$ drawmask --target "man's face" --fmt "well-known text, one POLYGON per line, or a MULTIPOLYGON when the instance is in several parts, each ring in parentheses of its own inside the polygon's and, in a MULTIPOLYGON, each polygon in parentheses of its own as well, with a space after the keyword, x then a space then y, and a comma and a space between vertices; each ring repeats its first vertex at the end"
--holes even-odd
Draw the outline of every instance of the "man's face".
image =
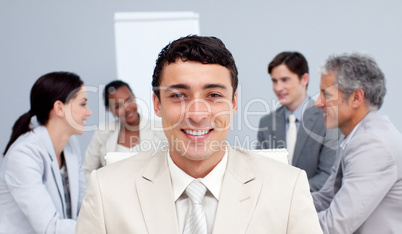
POLYGON ((230 130, 231 116, 237 111, 237 95, 233 96, 233 91, 230 72, 226 67, 215 64, 203 64, 198 62, 177 60, 176 62, 165 66, 162 75, 160 85, 160 99, 153 95, 155 112, 162 120, 165 134, 168 138, 169 144, 170 155, 173 159, 188 162, 194 161, 207 160, 214 155, 217 157, 223 157, 225 148, 226 138, 230 130))
POLYGON ((298 76, 298 75, 290 71, 286 65, 283 64, 273 68, 271 72, 271 77, 273 86, 273 90, 275 93, 280 103, 285 106, 290 110, 293 111, 302 103, 306 96, 306 85, 307 87, 309 77, 307 73, 303 75, 301 79, 298 76))
POLYGON ((336 77, 334 73, 329 75, 321 75, 320 91, 320 95, 316 102, 316 107, 317 107, 322 109, 326 127, 330 129, 339 127, 340 130, 345 134, 346 130, 350 129, 353 124, 351 120, 353 113, 353 108, 351 107, 350 100, 345 100, 343 97, 343 92, 338 89, 334 84, 336 77))

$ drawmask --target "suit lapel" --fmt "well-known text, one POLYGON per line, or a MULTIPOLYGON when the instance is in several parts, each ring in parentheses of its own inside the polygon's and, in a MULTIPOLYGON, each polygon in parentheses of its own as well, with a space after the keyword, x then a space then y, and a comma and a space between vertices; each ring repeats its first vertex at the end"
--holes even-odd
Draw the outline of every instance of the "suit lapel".
POLYGON ((71 152, 71 148, 67 144, 64 151, 65 159, 67 166, 68 177, 70 190, 71 206, 72 218, 77 218, 78 210, 77 211, 78 206, 79 188, 79 171, 77 157, 79 155, 75 155, 71 152))
POLYGON ((46 127, 42 126, 38 126, 38 127, 33 130, 39 135, 38 137, 46 139, 43 142, 47 150, 50 161, 52 174, 56 183, 57 188, 61 204, 59 204, 60 206, 56 204, 56 208, 58 207, 62 210, 58 210, 63 217, 66 217, 66 212, 65 201, 64 190, 60 171, 57 159, 53 145, 51 139, 47 130, 46 127))
POLYGON ((275 148, 276 148, 287 145, 286 144, 286 122, 284 108, 283 106, 278 109, 277 109, 273 115, 272 122, 272 130, 276 139, 273 140, 276 142, 274 149, 275 148))
POLYGON ((213 233, 246 233, 246 230, 256 206, 262 185, 259 181, 255 180, 255 177, 251 170, 248 169, 247 162, 240 157, 240 153, 230 148, 227 168, 224 177, 216 216, 213 231, 213 233))
POLYGON ((305 108, 305 110, 303 114, 302 120, 300 120, 300 123, 298 131, 296 144, 293 158, 292 165, 298 165, 298 161, 300 158, 302 150, 303 150, 307 140, 309 138, 309 134, 305 131, 307 130, 311 130, 316 121, 316 120, 319 115, 319 109, 312 107, 314 103, 310 100, 305 108))
MULTIPOLYGON (((61 201, 61 205, 63 217, 66 217, 66 212, 65 201, 64 190, 62 180, 58 163, 57 159, 53 159, 55 160, 52 160, 52 172, 54 179, 55 179, 59 195, 60 201, 61 201)), ((49 153, 49 157, 51 157, 52 159, 52 157, 49 153)))
POLYGON ((170 173, 166 157, 166 152, 158 152, 149 163, 147 168, 144 173, 142 178, 137 179, 136 183, 137 185, 137 191, 141 206, 142 211, 149 233, 159 234, 160 233, 179 233, 179 230, 176 211, 175 203, 174 199, 170 173))
POLYGON ((110 135, 107 137, 112 139, 110 140, 106 140, 106 151, 105 153, 111 152, 115 152, 118 140, 118 138, 120 130, 120 122, 118 121, 114 121, 116 122, 109 123, 108 128, 109 130, 113 130, 111 135, 110 135))
MULTIPOLYGON (((336 152, 336 169, 334 183, 334 194, 336 194, 339 190, 342 184, 343 170, 344 170, 343 167, 343 150, 339 145, 336 152)), ((341 142, 345 139, 341 139, 341 141, 339 142, 341 142)))

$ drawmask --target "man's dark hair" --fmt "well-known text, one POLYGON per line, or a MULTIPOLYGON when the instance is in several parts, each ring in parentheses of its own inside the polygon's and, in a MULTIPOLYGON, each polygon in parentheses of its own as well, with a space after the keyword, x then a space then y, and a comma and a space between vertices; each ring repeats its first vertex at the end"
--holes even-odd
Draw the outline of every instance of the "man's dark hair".
POLYGON ((297 52, 290 52, 286 51, 279 54, 269 63, 268 68, 268 73, 271 74, 272 70, 276 67, 283 64, 286 65, 289 70, 294 73, 298 75, 299 79, 306 73, 308 74, 309 72, 308 64, 306 59, 305 58, 301 53, 297 52))
POLYGON ((232 55, 221 40, 215 37, 200 36, 194 35, 190 35, 178 39, 170 43, 161 50, 156 61, 156 65, 154 70, 152 83, 153 91, 158 98, 160 98, 159 85, 160 87, 162 73, 165 66, 175 62, 179 59, 183 61, 193 61, 205 64, 218 64, 227 68, 231 74, 231 82, 233 89, 233 96, 238 86, 238 73, 234 59, 232 55))

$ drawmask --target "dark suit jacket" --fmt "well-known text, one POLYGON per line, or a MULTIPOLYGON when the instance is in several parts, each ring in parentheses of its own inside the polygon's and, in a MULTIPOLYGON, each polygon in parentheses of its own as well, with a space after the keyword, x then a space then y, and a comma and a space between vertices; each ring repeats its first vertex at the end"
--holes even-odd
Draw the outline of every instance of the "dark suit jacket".
MULTIPOLYGON (((296 144, 293 158, 292 165, 305 170, 309 179, 310 189, 317 192, 323 185, 331 173, 331 168, 335 162, 337 142, 340 134, 338 129, 330 130, 326 129, 322 111, 318 108, 314 106, 314 101, 310 100, 306 106, 303 115, 298 131, 296 144)), ((275 111, 262 117, 260 121, 258 136, 259 146, 260 149, 282 148, 286 148, 286 130, 285 107, 281 106, 275 111)))

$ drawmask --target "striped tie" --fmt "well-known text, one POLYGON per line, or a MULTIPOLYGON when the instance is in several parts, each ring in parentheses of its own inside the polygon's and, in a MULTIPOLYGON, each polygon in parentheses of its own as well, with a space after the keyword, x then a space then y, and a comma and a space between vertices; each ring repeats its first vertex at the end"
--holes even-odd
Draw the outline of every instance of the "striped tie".
POLYGON ((202 201, 204 196, 206 192, 206 188, 199 180, 195 180, 188 185, 185 192, 192 202, 192 208, 186 222, 183 234, 207 234, 207 226, 205 214, 202 207, 202 201))

